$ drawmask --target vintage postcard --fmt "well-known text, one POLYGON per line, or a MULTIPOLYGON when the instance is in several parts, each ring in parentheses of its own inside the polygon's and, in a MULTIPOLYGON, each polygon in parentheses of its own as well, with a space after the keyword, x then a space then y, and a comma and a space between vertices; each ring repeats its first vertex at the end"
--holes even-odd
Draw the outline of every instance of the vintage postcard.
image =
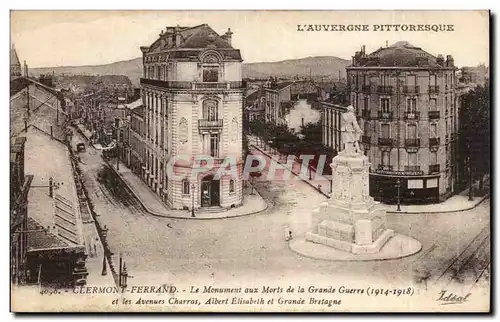
POLYGON ((490 182, 490 11, 11 11, 10 78, 10 230, 11 311, 17 312, 490 312, 491 273, 490 182))

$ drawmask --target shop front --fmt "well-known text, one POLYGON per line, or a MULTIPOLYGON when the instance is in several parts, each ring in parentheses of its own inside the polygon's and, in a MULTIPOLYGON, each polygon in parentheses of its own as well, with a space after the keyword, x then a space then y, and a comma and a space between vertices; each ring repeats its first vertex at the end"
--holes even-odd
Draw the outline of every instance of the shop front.
POLYGON ((397 204, 399 199, 400 204, 405 205, 429 204, 438 203, 440 200, 439 195, 440 175, 425 175, 419 171, 410 172, 402 171, 378 171, 370 173, 370 195, 376 200, 388 204, 397 204))

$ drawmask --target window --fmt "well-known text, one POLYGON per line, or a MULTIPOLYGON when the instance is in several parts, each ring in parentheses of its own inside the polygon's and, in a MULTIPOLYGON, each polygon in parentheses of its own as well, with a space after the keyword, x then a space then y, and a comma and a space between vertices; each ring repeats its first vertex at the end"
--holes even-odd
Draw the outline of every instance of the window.
POLYGON ((409 153, 408 154, 408 165, 411 166, 416 166, 418 165, 417 158, 417 153, 413 152, 409 153))
POLYGON ((410 113, 415 113, 417 111, 417 107, 416 106, 417 102, 416 98, 408 98, 407 101, 407 112, 410 113))
POLYGON ((437 106, 437 102, 436 98, 433 98, 429 99, 429 110, 432 111, 436 111, 437 106))
POLYGON ((203 82, 218 82, 219 70, 219 68, 217 67, 205 67, 203 70, 203 82))
POLYGON ((229 183, 229 191, 230 193, 234 193, 235 189, 234 184, 234 180, 231 179, 229 183))
POLYGON ((370 136, 370 124, 369 122, 365 122, 364 125, 364 131, 363 135, 368 136, 370 136))
POLYGON ((203 119, 210 120, 208 121, 213 121, 218 120, 218 110, 217 101, 211 100, 207 100, 203 102, 203 112, 202 110, 203 115, 203 119))
POLYGON ((388 86, 389 84, 389 80, 387 75, 381 75, 380 84, 382 86, 388 86))
POLYGON ((436 86, 436 75, 430 75, 429 81, 429 85, 432 86, 436 86))
POLYGON ((384 113, 389 113, 390 111, 390 99, 388 98, 381 98, 381 112, 384 113))
POLYGON ((382 138, 390 138, 390 129, 389 124, 385 123, 381 125, 382 133, 381 132, 382 138))
POLYGON ((385 166, 389 166, 390 164, 390 152, 388 151, 382 151, 382 165, 385 166))
POLYGON ((364 108, 365 110, 369 110, 369 97, 364 97, 364 108))
POLYGON ((218 157, 219 155, 219 135, 217 134, 210 134, 210 155, 213 157, 218 157))
POLYGON ((435 152, 431 151, 430 154, 430 163, 431 165, 435 165, 438 164, 437 157, 437 152, 435 152))
POLYGON ((407 78, 407 86, 412 87, 416 85, 416 76, 414 75, 408 75, 407 78))
POLYGON ((408 124, 407 129, 407 138, 412 139, 413 139, 417 138, 417 128, 415 124, 408 124))
POLYGON ((429 132, 430 130, 429 137, 432 138, 436 138, 438 137, 437 132, 437 124, 435 123, 431 123, 429 129, 430 129, 429 132))
POLYGON ((183 194, 190 194, 190 189, 189 182, 185 179, 183 180, 182 181, 182 188, 183 194))

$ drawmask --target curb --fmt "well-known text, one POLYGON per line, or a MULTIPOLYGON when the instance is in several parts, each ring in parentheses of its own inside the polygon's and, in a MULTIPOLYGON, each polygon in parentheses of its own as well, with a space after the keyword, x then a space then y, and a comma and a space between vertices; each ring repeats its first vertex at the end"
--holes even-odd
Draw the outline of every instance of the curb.
POLYGON ((165 218, 175 219, 190 220, 210 220, 225 219, 241 217, 258 214, 267 210, 269 205, 262 197, 259 192, 255 188, 254 190, 258 195, 265 203, 265 207, 260 210, 248 213, 237 215, 233 215, 217 217, 211 217, 213 218, 207 217, 204 218, 200 217, 182 217, 174 215, 162 214, 156 212, 149 209, 143 201, 139 197, 129 184, 123 177, 108 161, 104 160, 105 163, 117 174, 120 179, 139 202, 145 211, 151 215, 158 217, 165 218))
POLYGON ((466 208, 437 211, 401 211, 387 210, 386 213, 391 214, 411 214, 409 215, 416 214, 442 214, 460 212, 471 210, 475 208, 481 204, 482 202, 490 197, 490 193, 487 193, 482 197, 474 204, 473 205, 466 208))
MULTIPOLYGON (((322 191, 308 181, 302 178, 291 170, 286 167, 282 167, 286 169, 294 175, 298 177, 299 179, 307 184, 327 198, 329 199, 331 198, 330 195, 327 194, 322 191)), ((263 150, 255 145, 251 144, 250 146, 254 147, 255 148, 276 162, 280 164, 283 164, 277 160, 266 151, 263 150)))

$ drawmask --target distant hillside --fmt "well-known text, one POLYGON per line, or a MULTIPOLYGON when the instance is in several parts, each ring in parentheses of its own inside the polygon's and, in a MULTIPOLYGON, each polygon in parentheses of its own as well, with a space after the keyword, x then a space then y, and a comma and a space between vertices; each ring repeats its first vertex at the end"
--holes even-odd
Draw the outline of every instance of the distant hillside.
MULTIPOLYGON (((243 78, 267 78, 271 76, 276 76, 284 78, 289 78, 297 76, 302 77, 306 77, 310 75, 314 77, 321 76, 329 76, 334 78, 338 77, 340 71, 341 77, 345 77, 345 68, 351 61, 332 56, 323 56, 319 57, 310 57, 292 60, 286 60, 278 62, 268 62, 243 64, 242 69, 243 78)), ((128 76, 134 85, 138 85, 142 72, 142 57, 129 60, 117 62, 111 64, 88 66, 67 66, 48 68, 35 68, 29 70, 35 75, 51 73, 73 75, 124 75, 128 76)))

